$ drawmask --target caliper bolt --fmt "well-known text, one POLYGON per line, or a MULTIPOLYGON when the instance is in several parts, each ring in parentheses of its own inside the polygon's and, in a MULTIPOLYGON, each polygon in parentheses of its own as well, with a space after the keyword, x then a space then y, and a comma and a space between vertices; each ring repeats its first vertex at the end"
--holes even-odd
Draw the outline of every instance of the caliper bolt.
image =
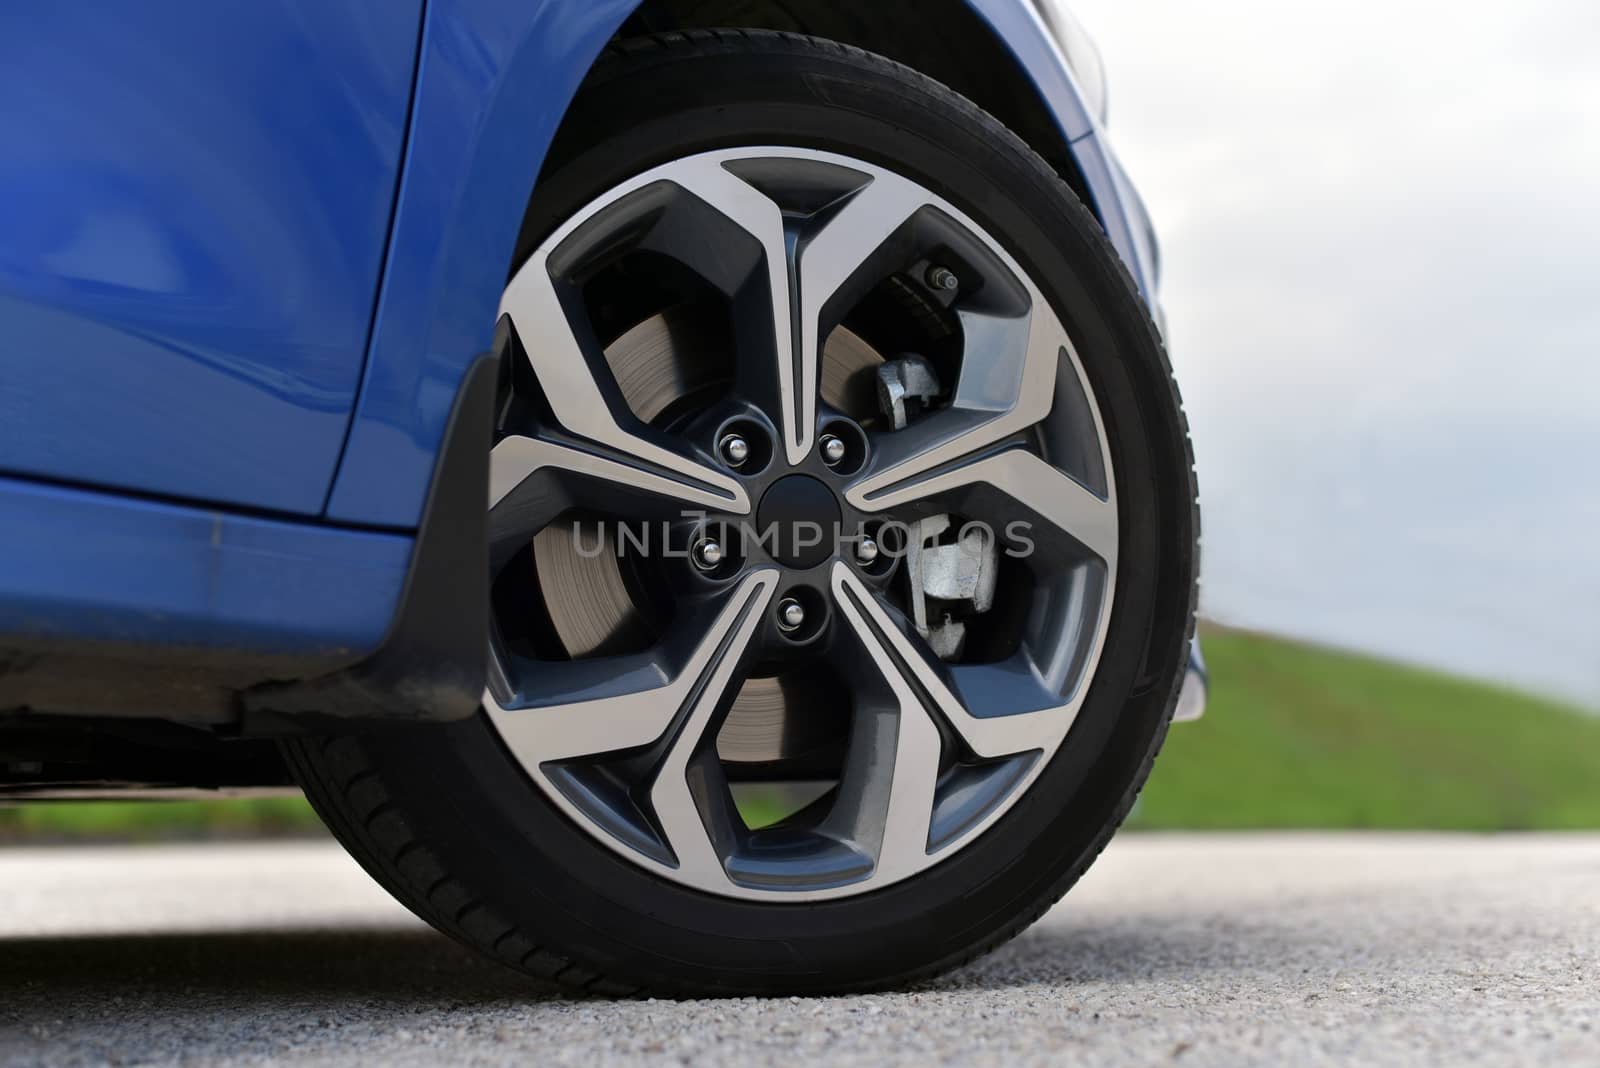
POLYGON ((927 270, 925 277, 926 281, 930 288, 941 291, 952 292, 959 288, 959 280, 952 270, 946 267, 938 265, 932 265, 927 270))
POLYGON ((778 621, 780 628, 786 632, 793 632, 802 626, 805 621, 805 610, 798 600, 791 598, 785 598, 778 606, 778 621))
POLYGON ((832 467, 844 459, 846 452, 846 444, 842 439, 834 435, 825 435, 821 440, 820 445, 821 453, 826 463, 832 467))
POLYGON ((719 542, 705 537, 696 543, 692 551, 692 560, 701 571, 709 571, 717 567, 724 560, 724 550, 719 542))
POLYGON ((726 462, 733 467, 742 466, 748 459, 750 455, 750 446, 744 438, 736 434, 728 434, 723 437, 719 443, 721 454, 726 462))
POLYGON ((877 559, 879 554, 879 546, 872 537, 863 535, 856 544, 856 559, 860 564, 869 565, 877 559))

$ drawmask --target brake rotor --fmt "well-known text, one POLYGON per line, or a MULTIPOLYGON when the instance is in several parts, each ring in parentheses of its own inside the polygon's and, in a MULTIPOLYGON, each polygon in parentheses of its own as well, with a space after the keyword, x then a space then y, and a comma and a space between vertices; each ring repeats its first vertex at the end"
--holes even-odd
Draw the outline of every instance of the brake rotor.
MULTIPOLYGON (((576 539, 554 524, 533 538, 533 557, 548 616, 567 655, 574 658, 601 655, 618 648, 648 644, 648 628, 630 592, 608 532, 603 532, 607 550, 595 555, 579 555, 576 539)), ((642 422, 656 422, 680 402, 726 375, 715 348, 689 312, 677 307, 640 322, 605 348, 605 359, 629 408, 642 422)), ((796 715, 800 708, 820 700, 815 673, 795 672, 788 675, 748 678, 736 697, 718 737, 719 757, 733 763, 767 763, 796 757, 830 743, 837 725, 826 717, 796 715)), ((824 344, 820 364, 820 396, 823 402, 869 426, 876 415, 875 368, 884 359, 857 334, 837 326, 824 344)), ((585 547, 596 544, 586 530, 585 547)))

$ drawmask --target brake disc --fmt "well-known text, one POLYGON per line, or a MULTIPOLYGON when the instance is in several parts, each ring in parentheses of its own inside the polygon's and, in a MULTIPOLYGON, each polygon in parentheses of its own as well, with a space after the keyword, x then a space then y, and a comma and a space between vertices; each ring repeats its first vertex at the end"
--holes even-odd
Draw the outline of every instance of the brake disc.
MULTIPOLYGON (((581 658, 648 641, 644 617, 629 590, 608 531, 605 551, 593 555, 594 537, 585 530, 583 555, 565 524, 553 524, 534 537, 533 555, 540 588, 556 635, 569 657, 581 658)), ((722 371, 693 318, 681 309, 672 309, 644 320, 606 347, 605 357, 627 406, 644 422, 654 422, 681 400, 714 383, 722 371)), ((718 738, 719 757, 732 763, 765 763, 796 757, 827 743, 834 724, 826 718, 794 714, 801 704, 816 697, 803 672, 795 677, 752 677, 742 685, 718 738)), ((884 359, 857 334, 838 326, 824 344, 820 370, 820 398, 827 404, 869 426, 876 412, 876 369, 884 359)))

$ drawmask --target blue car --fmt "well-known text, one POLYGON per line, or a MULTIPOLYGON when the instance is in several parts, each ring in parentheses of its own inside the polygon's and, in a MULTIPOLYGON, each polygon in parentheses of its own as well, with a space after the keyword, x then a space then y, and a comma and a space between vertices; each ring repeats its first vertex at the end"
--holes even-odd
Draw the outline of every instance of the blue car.
POLYGON ((1056 0, 252 0, 83 1, 0 13, 0 790, 12 800, 297 786, 372 877, 435 926, 505 964, 593 991, 706 994, 844 991, 907 983, 990 949, 1036 918, 1082 874, 1132 806, 1171 720, 1199 714, 1204 675, 1192 646, 1199 514, 1187 429, 1158 327, 1156 242, 1108 142, 1098 54, 1056 0))

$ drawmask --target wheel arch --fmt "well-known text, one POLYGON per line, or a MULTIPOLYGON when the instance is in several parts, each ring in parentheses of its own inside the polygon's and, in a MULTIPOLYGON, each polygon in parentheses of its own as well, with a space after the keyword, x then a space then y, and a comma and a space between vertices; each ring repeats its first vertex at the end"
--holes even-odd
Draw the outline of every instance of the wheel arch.
POLYGON ((1066 64, 1031 0, 921 0, 917 7, 822 0, 438 0, 428 6, 412 104, 407 150, 361 387, 324 517, 342 523, 412 530, 420 520, 450 407, 468 367, 492 342, 498 299, 513 258, 516 237, 548 148, 588 72, 609 41, 675 19, 684 29, 715 20, 730 28, 799 30, 878 52, 945 82, 1008 124, 1076 190, 1148 292, 1139 244, 1125 201, 1129 193, 1066 64))
MULTIPOLYGON (((1071 143, 1094 129, 1090 114, 1076 87, 1047 104, 1038 79, 1018 54, 1029 55, 1036 64, 1055 50, 1028 0, 922 0, 914 6, 885 3, 863 4, 840 0, 645 0, 618 34, 721 28, 762 29, 805 33, 880 54, 945 84, 1000 120, 1052 166, 1104 225, 1105 219, 1071 143)), ((1063 61, 1055 63, 1071 79, 1063 61)))

